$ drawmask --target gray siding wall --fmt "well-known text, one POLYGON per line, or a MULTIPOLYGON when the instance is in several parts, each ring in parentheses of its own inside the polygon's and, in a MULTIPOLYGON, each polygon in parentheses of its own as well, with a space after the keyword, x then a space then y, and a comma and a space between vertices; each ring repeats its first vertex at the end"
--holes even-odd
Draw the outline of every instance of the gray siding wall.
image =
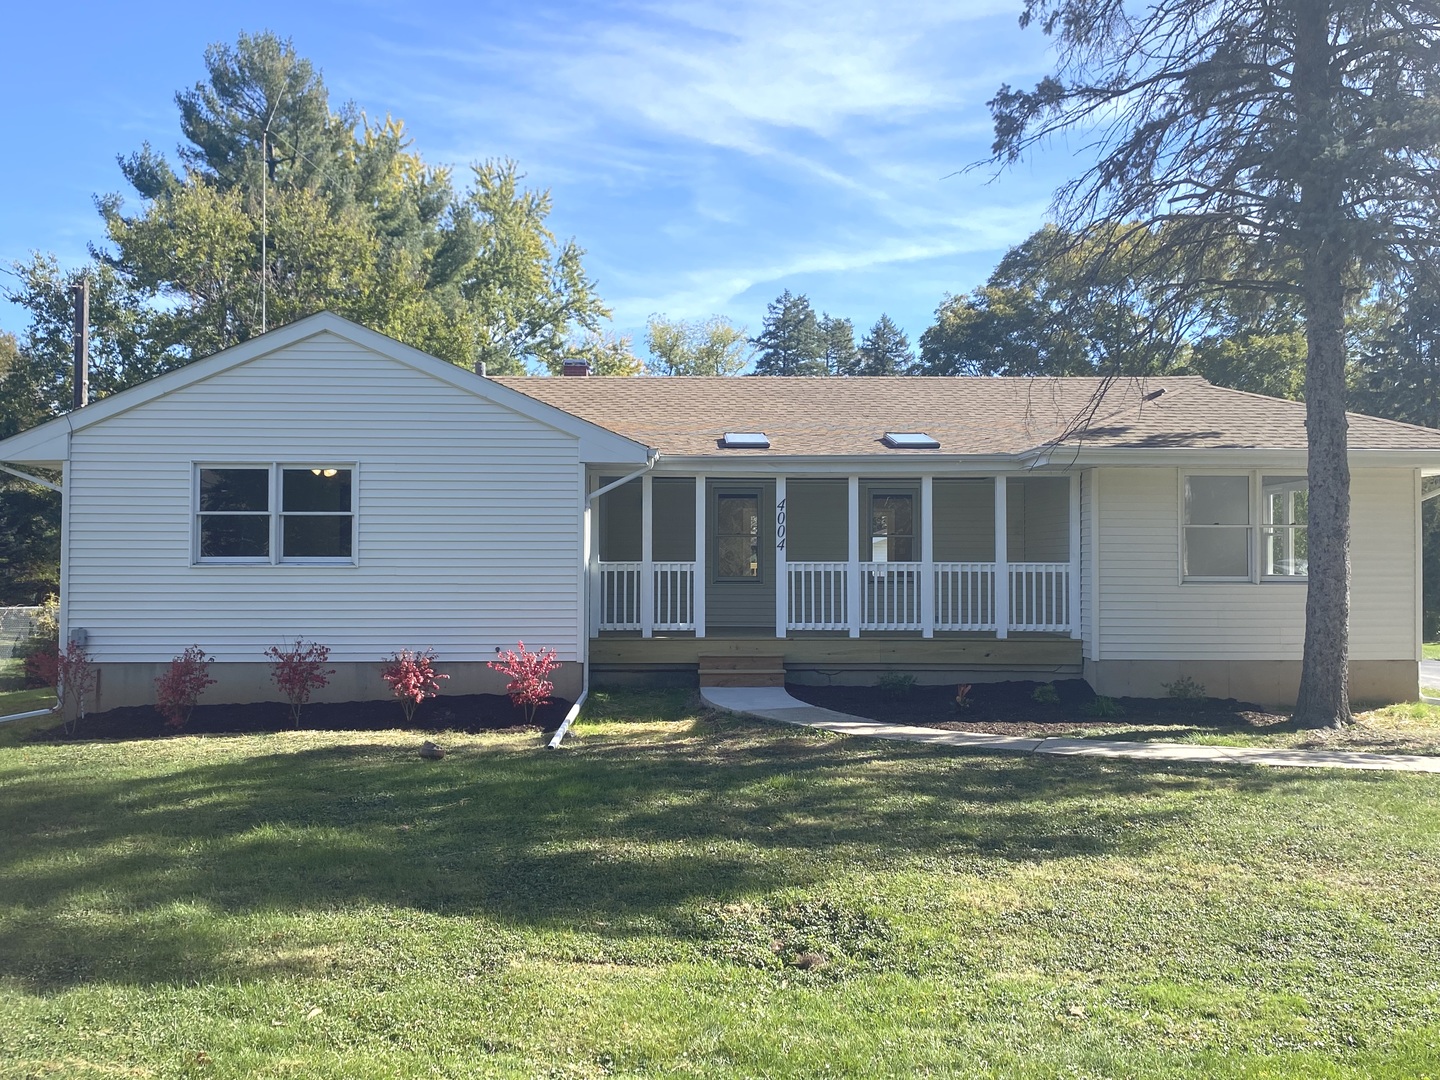
POLYGON ((1030 476, 1010 479, 1007 489, 1008 560, 1012 562, 1063 562, 1069 560, 1069 477, 1030 476))
POLYGON ((706 620, 707 628, 759 628, 775 626, 775 563, 774 554, 775 489, 773 481, 742 481, 708 480, 707 485, 707 551, 706 620), (715 581, 715 529, 717 496, 722 493, 732 494, 759 493, 759 552, 760 574, 758 581, 715 581))
POLYGON ((995 557, 994 512, 994 482, 989 478, 967 479, 937 479, 934 483, 934 498, 935 560, 948 562, 961 561, 989 562, 995 557))
POLYGON ((848 560, 848 499, 847 480, 787 480, 787 559, 792 561, 831 562, 848 560))
MULTIPOLYGON (((694 481, 689 478, 657 477, 652 480, 652 556, 654 561, 690 561, 694 559, 694 481)), ((600 497, 599 544, 599 561, 639 561, 642 557, 642 513, 643 495, 641 478, 637 478, 600 497)), ((599 487, 612 482, 619 477, 601 477, 599 487)))

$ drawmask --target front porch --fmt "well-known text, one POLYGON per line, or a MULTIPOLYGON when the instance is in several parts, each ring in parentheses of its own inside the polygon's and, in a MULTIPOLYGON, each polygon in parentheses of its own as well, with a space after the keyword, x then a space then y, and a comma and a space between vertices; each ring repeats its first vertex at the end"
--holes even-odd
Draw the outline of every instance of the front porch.
MULTIPOLYGON (((648 473, 601 495, 590 553, 590 637, 793 637, 904 638, 960 635, 1005 641, 1012 633, 1079 638, 1079 483, 1075 475, 860 477, 673 477, 648 473)), ((595 476, 591 491, 614 481, 595 476)))

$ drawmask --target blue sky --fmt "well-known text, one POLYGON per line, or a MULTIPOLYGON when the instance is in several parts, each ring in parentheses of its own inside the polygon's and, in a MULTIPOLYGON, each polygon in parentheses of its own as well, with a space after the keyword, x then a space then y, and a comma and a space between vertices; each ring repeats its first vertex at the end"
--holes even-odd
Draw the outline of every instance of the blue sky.
MULTIPOLYGON (((174 93, 202 78, 204 46, 265 28, 287 37, 322 69, 335 105, 348 98, 371 114, 403 117, 425 159, 457 166, 497 155, 517 158, 532 185, 554 192, 553 228, 587 248, 586 266, 615 312, 615 329, 637 338, 650 312, 693 318, 719 312, 757 330, 767 303, 785 289, 809 294, 817 309, 852 318, 861 331, 885 311, 917 338, 946 292, 963 292, 982 282, 1002 253, 1044 221, 1051 191, 1072 163, 1065 147, 992 180, 985 170, 954 174, 985 153, 991 136, 985 102, 1002 82, 1029 85, 1048 68, 1045 38, 1017 27, 1019 0, 931 2, 543 3, 256 3, 243 4, 36 4, 11 7, 0 92, 13 107, 0 176, 0 265, 39 249, 73 266, 102 235, 92 195, 125 187, 114 158, 148 141, 171 155, 179 137, 174 93)), ((0 329, 21 330, 22 313, 0 303, 0 329)))

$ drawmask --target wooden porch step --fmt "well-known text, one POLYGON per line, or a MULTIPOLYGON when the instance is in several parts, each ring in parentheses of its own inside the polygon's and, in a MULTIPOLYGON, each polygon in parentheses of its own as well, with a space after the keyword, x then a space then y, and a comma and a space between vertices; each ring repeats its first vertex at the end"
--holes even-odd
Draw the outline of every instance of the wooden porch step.
POLYGON ((783 654, 773 653, 757 653, 732 655, 702 655, 698 657, 699 682, 701 686, 762 687, 784 686, 786 673, 783 654))

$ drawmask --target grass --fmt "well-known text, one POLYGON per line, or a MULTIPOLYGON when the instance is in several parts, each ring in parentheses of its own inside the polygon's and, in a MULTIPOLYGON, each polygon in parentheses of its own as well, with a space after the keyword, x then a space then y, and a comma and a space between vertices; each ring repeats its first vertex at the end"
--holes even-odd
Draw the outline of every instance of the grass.
POLYGON ((1416 702, 1357 712, 1354 723, 1342 729, 1316 729, 1300 727, 1281 714, 1257 714, 1252 722, 1217 723, 1210 717, 1202 723, 1175 716, 1162 721, 1137 724, 1122 717, 1105 724, 1091 723, 1068 732, 1053 732, 1064 737, 1156 741, 1211 745, 1420 754, 1440 754, 1440 706, 1416 702))
POLYGON ((532 735, 447 736, 444 761, 419 760, 416 733, 312 733, 69 744, 25 742, 33 721, 0 735, 0 1076, 322 1077, 879 1076, 1409 1077, 1440 1074, 1440 878, 1440 777, 975 756, 697 715, 683 693, 597 696, 567 750, 543 752, 532 735))
POLYGON ((1423 644, 1422 649, 1422 655, 1425 660, 1440 660, 1440 642, 1428 642, 1423 644))
POLYGON ((0 716, 4 716, 53 706, 55 702, 54 694, 48 688, 32 689, 8 689, 21 686, 23 681, 24 664, 22 660, 11 658, 0 659, 0 716))

